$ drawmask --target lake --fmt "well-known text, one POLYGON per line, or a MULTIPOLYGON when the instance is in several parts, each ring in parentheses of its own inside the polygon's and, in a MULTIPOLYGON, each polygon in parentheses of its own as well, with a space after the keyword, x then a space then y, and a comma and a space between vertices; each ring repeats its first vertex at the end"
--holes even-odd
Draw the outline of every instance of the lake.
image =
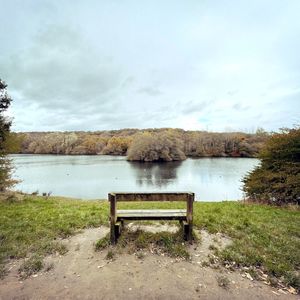
POLYGON ((35 191, 46 193, 50 192, 54 195, 88 199, 106 199, 108 192, 117 191, 133 191, 137 192, 166 191, 191 191, 195 193, 197 200, 204 201, 238 200, 243 198, 241 178, 259 164, 259 160, 248 158, 200 158, 194 159, 190 158, 181 162, 150 163, 130 162, 126 161, 126 157, 118 156, 84 156, 54 155, 10 155, 16 168, 14 178, 21 180, 14 188, 30 194, 35 191))

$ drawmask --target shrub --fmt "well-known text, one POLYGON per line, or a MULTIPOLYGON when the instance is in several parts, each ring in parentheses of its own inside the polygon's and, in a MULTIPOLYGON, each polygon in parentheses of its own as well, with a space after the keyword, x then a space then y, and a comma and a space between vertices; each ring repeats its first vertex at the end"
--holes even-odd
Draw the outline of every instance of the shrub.
POLYGON ((296 128, 292 129, 283 129, 281 133, 276 133, 272 135, 263 148, 259 156, 262 164, 251 172, 243 179, 244 185, 243 189, 247 197, 256 202, 271 203, 279 205, 291 203, 292 204, 300 204, 300 132, 300 128, 296 128))
POLYGON ((6 110, 8 109, 12 100, 7 93, 7 86, 5 82, 0 79, 0 192, 15 184, 15 181, 11 179, 11 175, 12 169, 11 163, 9 159, 6 155, 11 147, 10 143, 8 143, 10 134, 10 130, 11 122, 5 115, 6 110))

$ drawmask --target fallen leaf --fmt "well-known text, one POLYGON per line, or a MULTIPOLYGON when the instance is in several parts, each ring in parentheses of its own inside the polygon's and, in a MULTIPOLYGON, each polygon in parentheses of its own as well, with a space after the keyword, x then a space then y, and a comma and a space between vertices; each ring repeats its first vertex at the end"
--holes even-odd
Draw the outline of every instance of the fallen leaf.
POLYGON ((245 273, 247 278, 251 280, 252 282, 253 280, 252 276, 248 273, 245 273))
POLYGON ((280 294, 274 291, 272 291, 272 293, 279 296, 280 294))
POLYGON ((296 295, 297 293, 296 289, 292 287, 289 287, 288 289, 289 293, 296 295))
POLYGON ((277 291, 283 294, 287 294, 284 290, 280 289, 277 291))

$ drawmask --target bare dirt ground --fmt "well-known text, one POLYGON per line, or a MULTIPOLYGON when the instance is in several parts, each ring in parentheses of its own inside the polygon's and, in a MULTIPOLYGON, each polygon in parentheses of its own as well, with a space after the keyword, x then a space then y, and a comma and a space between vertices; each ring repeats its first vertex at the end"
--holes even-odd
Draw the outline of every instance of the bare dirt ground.
MULTIPOLYGON (((169 257, 148 252, 142 259, 133 254, 118 254, 115 260, 109 262, 105 257, 108 251, 94 252, 94 243, 108 233, 109 229, 105 227, 100 228, 89 229, 64 241, 69 249, 68 253, 63 256, 55 255, 47 257, 45 261, 49 267, 54 266, 47 272, 40 272, 25 280, 20 279, 17 271, 20 262, 11 262, 10 267, 10 273, 4 280, 0 281, 0 299, 112 299, 241 299, 290 299, 295 300, 300 298, 283 291, 279 291, 259 281, 251 280, 238 271, 232 272, 222 268, 214 269, 210 267, 203 267, 202 262, 207 260, 207 256, 210 252, 209 247, 212 242, 217 242, 221 248, 230 243, 229 239, 220 235, 211 235, 201 230, 202 241, 200 245, 191 247, 190 252, 192 257, 191 261, 177 260, 169 257), (219 286, 217 278, 220 276, 226 277, 229 283, 227 288, 219 286)), ((157 231, 166 230, 174 231, 177 227, 162 225, 158 227, 148 226, 141 227, 145 230, 157 231)), ((132 230, 135 226, 129 226, 132 230)))

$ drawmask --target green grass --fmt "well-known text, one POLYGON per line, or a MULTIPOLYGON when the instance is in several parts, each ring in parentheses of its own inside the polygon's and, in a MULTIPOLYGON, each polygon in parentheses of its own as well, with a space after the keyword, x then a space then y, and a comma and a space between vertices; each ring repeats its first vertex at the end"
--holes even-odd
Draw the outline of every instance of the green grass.
POLYGON ((183 238, 183 232, 180 230, 174 233, 166 232, 160 232, 156 233, 146 232, 141 230, 137 230, 132 232, 125 230, 120 237, 118 241, 118 246, 122 248, 129 247, 129 251, 133 253, 137 253, 141 250, 151 250, 155 253, 164 253, 171 257, 189 259, 190 256, 187 250, 187 244, 183 238))
MULTIPOLYGON (((142 230, 130 231, 125 229, 122 233, 118 240, 116 247, 113 247, 118 253, 122 253, 125 248, 129 254, 135 253, 138 258, 142 259, 144 256, 143 250, 150 250, 154 253, 160 254, 163 253, 171 257, 189 259, 190 257, 187 249, 188 243, 184 241, 183 236, 183 232, 179 229, 176 233, 164 232, 160 232, 156 233, 146 232, 142 230)), ((108 249, 107 256, 110 256, 110 252, 112 252, 112 248, 108 233, 108 235, 101 239, 96 242, 95 246, 95 250, 98 251, 108 249)), ((116 253, 114 251, 114 256, 116 253)))
POLYGON ((5 274, 5 270, 4 266, 7 259, 14 258, 21 258, 30 257, 35 255, 44 256, 48 254, 59 252, 61 255, 68 250, 59 242, 59 238, 64 238, 77 232, 78 230, 89 227, 94 227, 106 223, 108 219, 107 212, 107 207, 100 206, 98 201, 91 201, 69 200, 65 198, 52 197, 48 199, 36 196, 26 196, 23 201, 11 201, 11 197, 6 201, 0 201, 0 275, 5 274))
POLYGON ((23 262, 19 269, 19 272, 22 278, 24 279, 34 274, 43 269, 44 265, 42 257, 41 257, 37 255, 33 255, 33 256, 23 262))
POLYGON ((220 275, 216 277, 217 282, 219 286, 225 289, 228 289, 230 284, 230 281, 226 276, 220 275))
MULTIPOLYGON (((255 204, 246 204, 235 202, 225 202, 211 203, 194 203, 194 224, 196 228, 203 228, 212 233, 221 232, 231 237, 233 243, 224 250, 215 252, 224 263, 233 263, 237 266, 249 266, 262 269, 270 275, 276 278, 283 277, 286 283, 300 289, 299 273, 300 267, 300 209, 281 208, 255 204)), ((5 273, 3 266, 6 260, 10 258, 20 258, 36 254, 41 256, 58 251, 62 253, 66 251, 57 238, 63 238, 73 234, 82 228, 93 227, 103 224, 108 225, 109 207, 107 201, 85 201, 54 197, 46 198, 35 196, 28 196, 22 201, 0 201, 0 275, 5 273)), ((146 202, 142 203, 120 203, 119 207, 124 209, 129 208, 184 208, 184 203, 157 203, 146 202)), ((138 238, 138 242, 141 249, 144 242, 142 238, 138 238)), ((143 239, 149 239, 147 235, 143 239)))
POLYGON ((246 204, 230 202, 222 203, 208 203, 200 204, 200 209, 195 209, 195 226, 205 228, 210 232, 223 232, 232 238, 233 243, 224 250, 216 253, 225 263, 235 263, 236 266, 253 266, 264 270, 270 275, 277 278, 284 276, 286 283, 294 286, 300 288, 299 280, 300 260, 300 210, 295 211, 284 208, 273 207, 254 204, 246 204))

